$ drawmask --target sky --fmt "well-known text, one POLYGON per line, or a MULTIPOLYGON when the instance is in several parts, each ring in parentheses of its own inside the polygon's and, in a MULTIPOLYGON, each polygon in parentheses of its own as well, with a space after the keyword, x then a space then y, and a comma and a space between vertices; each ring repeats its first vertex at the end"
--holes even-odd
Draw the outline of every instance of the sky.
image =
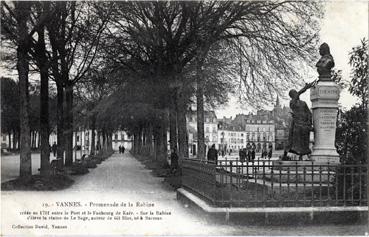
MULTIPOLYGON (((350 80, 350 67, 348 63, 349 57, 348 55, 353 47, 359 45, 362 38, 368 38, 368 0, 346 0, 344 1, 326 1, 325 8, 325 15, 321 22, 320 43, 325 42, 329 44, 331 53, 335 61, 335 69, 340 69, 344 80, 350 80)), ((216 113, 218 118, 234 116, 239 113, 249 113, 251 110, 241 108, 235 97, 231 97, 229 103, 216 110, 216 113)), ((339 102, 344 108, 348 109, 357 102, 357 99, 349 94, 347 90, 343 90, 341 93, 339 102)), ((305 101, 310 107, 310 92, 306 92, 300 96, 300 99, 305 101)), ((316 75, 306 75, 306 82, 310 82, 309 78, 319 77, 316 71, 316 75)), ((281 100, 282 105, 288 106, 289 102, 288 100, 281 100)))

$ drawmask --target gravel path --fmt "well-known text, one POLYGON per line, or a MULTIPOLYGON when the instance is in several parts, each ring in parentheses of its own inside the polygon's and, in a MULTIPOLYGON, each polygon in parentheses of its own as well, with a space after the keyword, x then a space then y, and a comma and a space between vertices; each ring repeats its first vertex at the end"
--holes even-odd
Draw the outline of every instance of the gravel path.
MULTIPOLYGON (((135 207, 133 212, 148 211, 166 213, 170 212, 170 215, 162 215, 162 220, 140 221, 142 220, 130 221, 63 221, 73 234, 93 234, 97 235, 106 234, 141 235, 363 235, 367 229, 367 225, 336 225, 312 226, 291 226, 287 227, 269 226, 244 226, 216 223, 203 215, 199 215, 176 200, 176 193, 165 184, 162 178, 153 177, 149 170, 145 169, 143 165, 133 158, 131 154, 127 153, 123 155, 115 154, 84 176, 75 177, 75 183, 69 189, 55 192, 2 192, 2 208, 13 206, 6 215, 2 210, 2 230, 7 229, 14 221, 13 217, 23 210, 25 205, 32 206, 30 202, 35 201, 34 206, 40 209, 43 202, 52 205, 49 210, 67 210, 57 206, 55 203, 65 201, 82 202, 82 208, 99 203, 131 203, 135 206, 137 202, 147 207, 135 207), (151 203, 154 207, 148 207, 151 203)), ((65 230, 48 229, 37 233, 50 234, 65 233, 65 230)), ((90 207, 89 210, 104 211, 116 211, 117 208, 90 207)), ((9 234, 24 233, 13 229, 9 232, 3 232, 3 234, 9 234)), ((131 208, 120 208, 127 211, 131 208)))

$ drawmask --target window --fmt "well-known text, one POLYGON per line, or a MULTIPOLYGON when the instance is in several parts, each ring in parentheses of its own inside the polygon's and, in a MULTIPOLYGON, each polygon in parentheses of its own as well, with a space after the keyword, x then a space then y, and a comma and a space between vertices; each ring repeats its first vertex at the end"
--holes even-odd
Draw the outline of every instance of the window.
POLYGON ((118 134, 115 134, 115 140, 118 140, 118 134))
POLYGON ((209 127, 205 127, 205 132, 208 133, 209 133, 209 127))
POLYGON ((79 142, 79 135, 76 136, 76 141, 79 142))

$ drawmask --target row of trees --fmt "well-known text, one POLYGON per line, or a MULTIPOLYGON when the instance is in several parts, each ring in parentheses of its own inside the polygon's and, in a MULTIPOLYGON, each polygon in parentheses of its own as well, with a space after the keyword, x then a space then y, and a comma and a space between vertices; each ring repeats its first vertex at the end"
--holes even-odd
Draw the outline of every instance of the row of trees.
MULTIPOLYGON (((1 130, 2 134, 7 135, 9 143, 7 148, 16 150, 19 149, 19 137, 20 133, 19 114, 20 105, 19 96, 19 84, 15 81, 10 78, 5 77, 1 77, 1 109, 2 113, 1 122, 1 130)), ((31 137, 31 148, 35 149, 40 146, 40 140, 36 138, 40 132, 40 93, 39 88, 35 87, 30 90, 30 108, 29 112, 31 137)), ((55 115, 56 103, 55 96, 51 93, 49 100, 49 111, 51 111, 49 119, 51 129, 56 126, 56 119, 55 115)))
POLYGON ((157 158, 162 160, 166 157, 168 127, 170 132, 170 147, 178 149, 180 158, 187 157, 188 147, 186 113, 191 103, 197 102, 198 157, 205 158, 204 125, 204 105, 214 106, 227 101, 228 93, 238 92, 247 104, 255 106, 274 100, 274 96, 301 81, 299 65, 302 61, 312 66, 317 53, 318 21, 322 14, 319 2, 265 1, 220 2, 216 1, 196 2, 157 2, 2 2, 1 14, 3 38, 10 50, 16 46, 17 52, 9 55, 9 61, 16 59, 19 79, 20 113, 21 177, 27 178, 31 175, 29 103, 29 73, 37 73, 40 78, 41 175, 48 175, 50 122, 49 117, 49 80, 53 81, 56 85, 58 158, 62 158, 65 151, 65 166, 70 166, 73 161, 72 142, 73 128, 78 122, 94 131, 100 131, 105 140, 111 140, 111 133, 117 129, 123 129, 134 135, 134 151, 139 152, 143 150, 150 154, 155 153, 157 158))

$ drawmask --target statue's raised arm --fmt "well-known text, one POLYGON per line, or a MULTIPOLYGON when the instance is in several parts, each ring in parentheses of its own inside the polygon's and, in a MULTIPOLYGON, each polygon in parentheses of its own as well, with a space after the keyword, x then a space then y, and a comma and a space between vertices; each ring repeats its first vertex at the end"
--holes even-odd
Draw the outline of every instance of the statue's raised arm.
POLYGON ((318 82, 316 81, 314 81, 310 83, 306 83, 304 87, 299 91, 298 90, 298 95, 301 95, 302 94, 307 90, 314 86, 316 86, 314 85, 318 82))

